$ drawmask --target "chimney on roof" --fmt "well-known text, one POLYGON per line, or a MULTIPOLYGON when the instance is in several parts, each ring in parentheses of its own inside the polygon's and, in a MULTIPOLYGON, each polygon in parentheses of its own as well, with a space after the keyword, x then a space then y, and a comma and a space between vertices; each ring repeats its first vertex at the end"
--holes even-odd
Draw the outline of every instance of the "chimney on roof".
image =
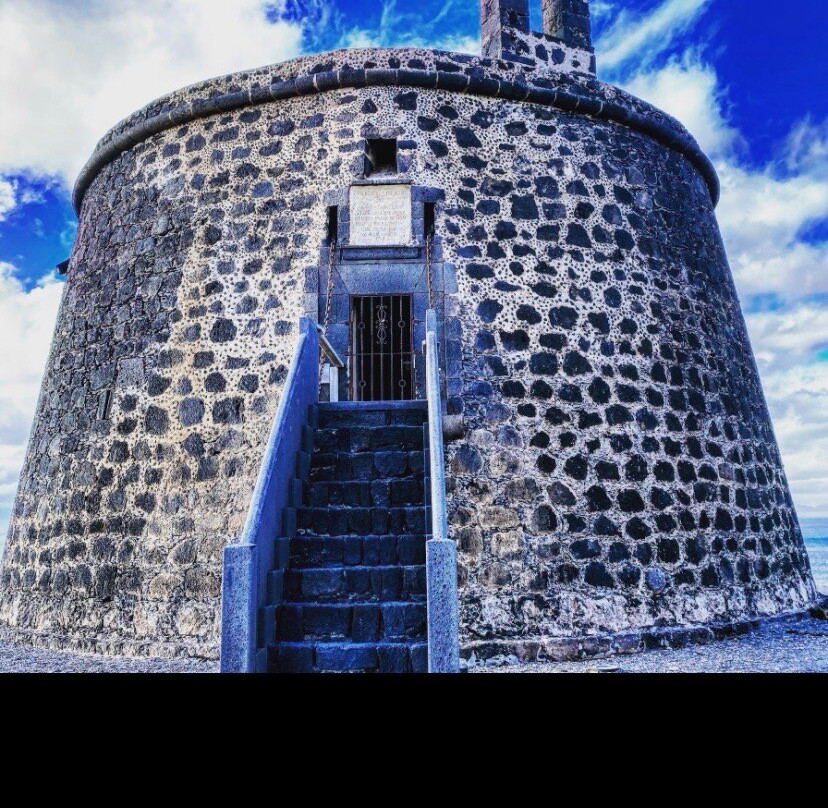
POLYGON ((591 25, 589 0, 542 0, 544 33, 562 39, 568 46, 592 51, 591 25))
MULTIPOLYGON (((529 55, 525 41, 531 37, 529 0, 481 0, 482 52, 485 57, 510 59, 518 55, 518 60, 529 55)), ((541 0, 543 15, 543 33, 561 40, 569 48, 592 53, 590 10, 588 0, 541 0)))

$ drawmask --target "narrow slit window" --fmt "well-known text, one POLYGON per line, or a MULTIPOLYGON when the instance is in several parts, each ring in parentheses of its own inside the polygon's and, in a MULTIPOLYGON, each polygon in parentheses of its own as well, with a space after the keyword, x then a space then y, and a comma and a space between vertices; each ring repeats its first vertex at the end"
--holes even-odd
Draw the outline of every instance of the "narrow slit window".
POLYGON ((334 244, 337 240, 338 230, 338 214, 339 210, 338 206, 328 206, 327 231, 327 241, 334 244))
POLYGON ((397 139, 371 139, 367 141, 368 175, 397 174, 397 139))
POLYGON ((426 202, 424 205, 424 236, 433 236, 435 232, 435 215, 436 217, 435 203, 431 202, 426 202))
POLYGON ((107 390, 99 394, 97 418, 99 420, 109 420, 111 414, 112 394, 112 390, 107 390))

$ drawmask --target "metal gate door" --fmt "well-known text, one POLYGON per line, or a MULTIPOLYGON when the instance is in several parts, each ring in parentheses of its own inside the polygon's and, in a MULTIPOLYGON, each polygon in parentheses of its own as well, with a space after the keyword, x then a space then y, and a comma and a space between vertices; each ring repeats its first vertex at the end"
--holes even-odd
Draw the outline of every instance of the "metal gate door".
POLYGON ((354 401, 381 401, 410 400, 414 398, 413 361, 412 295, 371 295, 351 297, 351 369, 353 390, 352 397, 354 401))

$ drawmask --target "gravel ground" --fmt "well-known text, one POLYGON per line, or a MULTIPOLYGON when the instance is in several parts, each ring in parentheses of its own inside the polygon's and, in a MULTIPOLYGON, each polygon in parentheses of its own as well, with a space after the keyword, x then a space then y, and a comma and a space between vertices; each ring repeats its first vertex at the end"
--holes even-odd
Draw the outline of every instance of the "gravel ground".
POLYGON ((218 672, 218 662, 192 659, 157 659, 118 657, 108 657, 97 655, 63 651, 53 651, 17 644, 0 639, 0 673, 213 673, 218 672))
MULTIPOLYGON (((660 650, 585 662, 542 663, 521 665, 513 658, 502 658, 489 665, 472 668, 473 673, 561 673, 608 672, 631 673, 828 673, 828 622, 808 618, 800 620, 769 623, 757 631, 739 638, 674 650, 660 650)), ((155 659, 116 657, 39 649, 0 640, 0 673, 214 673, 218 671, 218 662, 189 659, 155 659)))
POLYGON ((781 621, 767 624, 755 632, 738 638, 673 650, 659 650, 598 660, 575 662, 520 664, 514 660, 499 659, 499 666, 482 666, 471 669, 475 673, 758 673, 828 673, 828 622, 808 618, 796 621, 781 621))

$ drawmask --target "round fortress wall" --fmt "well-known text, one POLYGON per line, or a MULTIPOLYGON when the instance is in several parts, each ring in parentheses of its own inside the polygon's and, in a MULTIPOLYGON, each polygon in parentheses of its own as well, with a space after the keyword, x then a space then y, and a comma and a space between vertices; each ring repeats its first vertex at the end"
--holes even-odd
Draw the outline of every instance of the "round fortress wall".
POLYGON ((533 653, 547 641, 573 640, 658 626, 722 622, 798 609, 815 599, 814 586, 714 214, 715 176, 687 133, 644 104, 585 77, 536 75, 515 65, 427 51, 371 50, 302 60, 187 88, 135 114, 104 139, 79 184, 80 225, 6 549, 0 582, 0 622, 36 642, 116 652, 217 656, 222 549, 240 533, 303 313, 318 313, 329 195, 362 179, 366 138, 396 138, 400 181, 443 190, 436 217, 436 243, 448 283, 436 302, 444 323, 448 411, 463 414, 465 438, 448 446, 450 527, 460 551, 462 641, 467 651, 533 653))

